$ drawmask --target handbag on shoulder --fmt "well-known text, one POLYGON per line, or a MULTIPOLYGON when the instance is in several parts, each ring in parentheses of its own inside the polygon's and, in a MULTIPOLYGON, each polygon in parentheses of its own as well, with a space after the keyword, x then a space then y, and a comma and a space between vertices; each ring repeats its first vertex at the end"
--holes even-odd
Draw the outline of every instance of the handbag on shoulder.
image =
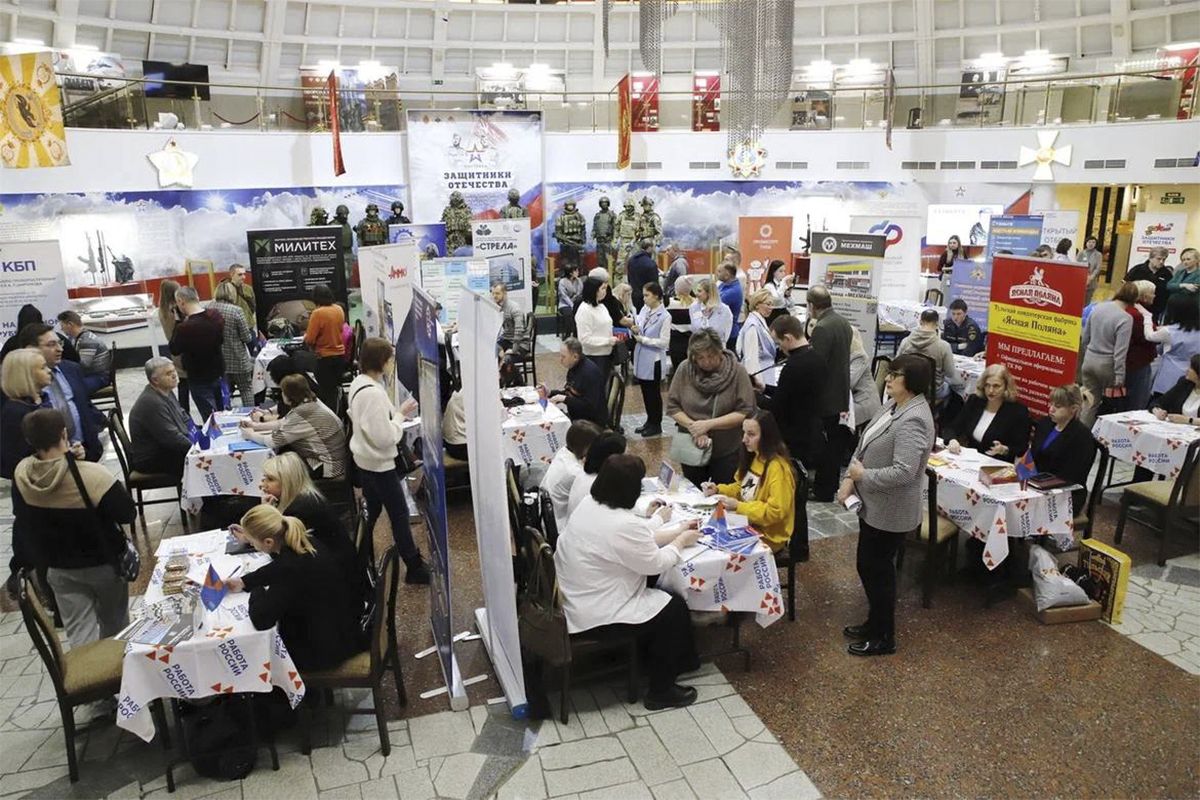
MULTIPOLYGON (((132 582, 136 581, 140 572, 140 555, 132 541, 126 537, 120 526, 113 525, 112 535, 116 545, 114 559, 112 565, 118 576, 127 582, 132 582)), ((81 497, 88 511, 94 515, 97 514, 97 510, 85 487, 73 455, 67 454, 66 458, 68 466, 81 497)))

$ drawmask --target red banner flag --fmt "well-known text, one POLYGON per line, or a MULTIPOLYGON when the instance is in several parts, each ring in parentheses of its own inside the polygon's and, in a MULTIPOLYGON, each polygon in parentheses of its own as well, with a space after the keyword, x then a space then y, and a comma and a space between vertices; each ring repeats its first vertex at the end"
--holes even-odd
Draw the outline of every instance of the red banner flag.
POLYGON ((331 71, 327 79, 328 111, 332 136, 333 154, 333 169, 336 177, 346 173, 340 145, 340 124, 337 80, 335 72, 331 71))
POLYGON ((618 95, 618 115, 617 169, 624 169, 630 167, 631 159, 632 107, 631 98, 631 80, 628 73, 619 82, 617 87, 618 95))

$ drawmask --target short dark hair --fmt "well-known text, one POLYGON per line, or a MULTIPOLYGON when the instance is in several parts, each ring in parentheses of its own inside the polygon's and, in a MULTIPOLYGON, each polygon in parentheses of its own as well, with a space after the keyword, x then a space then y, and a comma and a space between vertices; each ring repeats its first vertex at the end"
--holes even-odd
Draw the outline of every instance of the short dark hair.
POLYGON ((663 297, 663 291, 661 285, 655 281, 649 281, 644 284, 642 288, 643 292, 643 296, 648 293, 651 294, 660 299, 663 297))
POLYGON ((1169 296, 1166 306, 1166 318, 1170 320, 1172 324, 1176 324, 1184 331, 1193 331, 1200 328, 1200 305, 1195 294, 1185 291, 1181 291, 1169 296))
POLYGON ((917 395, 924 395, 928 391, 932 378, 932 370, 930 364, 930 359, 921 355, 913 354, 903 354, 892 360, 889 366, 889 372, 900 374, 904 379, 906 389, 910 392, 917 395))
POLYGON ((52 326, 43 322, 37 322, 35 323, 30 323, 21 328, 18 335, 18 345, 22 347, 29 347, 36 346, 38 341, 44 334, 55 331, 52 326))
POLYGON ((562 345, 567 348, 568 351, 575 355, 579 356, 583 355, 582 345, 579 339, 573 336, 563 340, 562 345))
POLYGON ((383 370, 388 361, 392 358, 394 351, 392 344, 380 337, 367 337, 361 347, 359 355, 360 369, 365 372, 379 372, 383 370))
POLYGON ((1060 254, 1068 254, 1072 246, 1072 241, 1068 238, 1061 238, 1056 245, 1056 252, 1060 254))
POLYGON ((58 314, 57 320, 61 323, 66 323, 78 325, 82 325, 82 320, 79 314, 72 310, 67 310, 58 314))
POLYGON ((1140 291, 1135 282, 1125 281, 1118 289, 1114 295, 1113 301, 1121 301, 1130 304, 1137 303, 1140 297, 1140 291))
POLYGON ((330 287, 326 284, 317 284, 313 286, 312 293, 313 302, 320 306, 327 306, 334 304, 334 296, 330 287))
POLYGON ((921 312, 919 319, 920 323, 930 323, 937 324, 940 318, 938 312, 933 309, 926 309, 921 312))
POLYGON ((948 309, 952 311, 959 310, 966 312, 968 309, 966 302, 960 298, 956 298, 949 304, 948 309))
POLYGON ((789 335, 797 339, 805 338, 805 327, 803 322, 797 317, 791 314, 785 314, 778 317, 772 322, 770 327, 772 332, 779 338, 789 335))
POLYGON ((582 460, 585 456, 597 437, 603 433, 603 429, 595 423, 589 420, 575 420, 569 427, 565 438, 567 450, 577 458, 582 460))
POLYGON ((595 438, 587 452, 584 462, 584 472, 588 474, 597 474, 605 460, 611 456, 623 454, 626 448, 626 441, 624 435, 611 431, 605 431, 595 438))
POLYGON ((817 310, 822 310, 830 308, 832 304, 831 296, 828 289, 825 286, 819 285, 809 287, 806 294, 806 302, 817 310))
POLYGON ((633 509, 641 493, 641 482, 645 474, 645 465, 640 457, 630 454, 615 454, 605 460, 590 490, 591 497, 601 504, 616 509, 633 509))
POLYGON ((717 266, 716 271, 719 274, 724 273, 735 276, 737 271, 735 266, 727 261, 724 261, 717 266))
POLYGON ((605 282, 597 278, 589 277, 584 280, 581 292, 581 297, 583 301, 593 306, 597 306, 599 302, 598 294, 600 288, 605 282))
POLYGON ((63 433, 67 428, 65 419, 61 412, 55 409, 39 409, 25 415, 21 423, 21 431, 28 444, 37 452, 45 451, 59 444, 63 433))

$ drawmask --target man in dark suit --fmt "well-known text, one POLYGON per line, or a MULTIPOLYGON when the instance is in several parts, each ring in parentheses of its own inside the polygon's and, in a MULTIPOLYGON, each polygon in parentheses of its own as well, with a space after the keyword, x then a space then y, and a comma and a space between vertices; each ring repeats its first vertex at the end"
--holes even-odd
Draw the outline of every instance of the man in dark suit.
POLYGON ((93 406, 88 397, 107 382, 107 375, 86 375, 77 363, 64 360, 62 343, 52 326, 43 323, 21 330, 25 346, 38 349, 52 373, 54 380, 44 392, 51 407, 61 411, 67 423, 68 438, 71 444, 82 444, 87 461, 99 461, 104 450, 98 435, 105 426, 104 415, 93 406))
POLYGON ((837 487, 840 468, 850 440, 850 430, 841 424, 840 417, 849 410, 849 364, 852 329, 849 323, 832 309, 830 293, 826 287, 817 284, 807 290, 807 304, 809 317, 816 320, 811 337, 811 346, 826 364, 825 382, 821 385, 819 410, 826 437, 826 448, 818 467, 813 489, 813 498, 820 502, 832 502, 837 487))
POLYGON ((607 412, 603 373, 593 361, 584 357, 580 341, 573 336, 561 342, 559 358, 560 363, 566 370, 566 387, 547 391, 548 399, 552 403, 565 405, 567 416, 572 420, 589 420, 603 427, 607 425, 607 412))
POLYGON ((648 238, 640 241, 640 250, 629 259, 627 266, 627 274, 629 283, 632 290, 632 301, 634 309, 640 311, 643 305, 643 286, 649 282, 658 282, 659 278, 658 270, 654 255, 654 242, 648 238))

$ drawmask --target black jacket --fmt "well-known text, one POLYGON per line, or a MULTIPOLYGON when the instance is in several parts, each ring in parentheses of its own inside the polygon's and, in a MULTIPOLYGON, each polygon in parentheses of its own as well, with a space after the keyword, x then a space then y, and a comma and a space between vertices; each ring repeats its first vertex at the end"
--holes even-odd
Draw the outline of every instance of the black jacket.
POLYGON ((955 324, 953 320, 948 318, 943 322, 942 339, 950 344, 953 355, 973 356, 982 351, 984 346, 984 337, 980 328, 972 318, 966 316, 961 325, 955 324))
POLYGON ((962 446, 974 448, 983 453, 990 449, 993 441, 998 441, 1007 446, 1007 454, 994 457, 1011 463, 1028 448, 1030 422, 1028 409, 1017 401, 1004 401, 986 430, 982 442, 973 439, 973 433, 986 407, 986 399, 976 394, 968 396, 963 408, 948 431, 943 434, 948 438, 956 439, 962 446))
POLYGON ((350 536, 341 520, 322 495, 302 494, 293 500, 283 513, 300 519, 308 529, 319 551, 333 558, 337 563, 347 586, 355 587, 359 598, 365 601, 365 563, 360 570, 357 554, 350 536))
POLYGON ((322 551, 318 541, 316 554, 300 555, 285 547, 269 564, 247 574, 243 580, 245 589, 250 592, 249 608, 251 621, 261 631, 278 624, 281 637, 300 671, 332 668, 361 650, 363 644, 358 625, 360 606, 356 605, 353 588, 345 584, 336 560, 322 551))
POLYGON ((1183 404, 1196 386, 1184 376, 1180 378, 1173 387, 1159 397, 1153 404, 1155 408, 1161 408, 1168 413, 1181 414, 1183 404))
POLYGON ((206 309, 189 316, 178 323, 169 343, 170 354, 181 356, 184 368, 190 380, 197 382, 214 382, 225 374, 225 368, 222 351, 224 319, 215 309, 206 309))
POLYGON ((773 412, 784 440, 792 454, 811 470, 815 468, 817 458, 824 448, 824 435, 821 418, 821 389, 829 373, 825 362, 812 346, 802 346, 790 352, 779 376, 778 383, 773 392, 762 400, 762 405, 773 412))
POLYGON ((1077 419, 1073 419, 1047 447, 1045 443, 1047 437, 1054 426, 1053 420, 1048 415, 1037 422, 1030 449, 1037 471, 1051 473, 1064 480, 1085 488, 1073 492, 1074 513, 1078 515, 1084 512, 1083 504, 1086 500, 1088 479, 1097 448, 1095 440, 1086 426, 1077 419))
POLYGON ((586 356, 567 372, 565 388, 550 393, 565 395, 568 416, 573 420, 589 420, 603 427, 606 425, 607 407, 605 392, 605 378, 600 368, 586 356))
POLYGON ((657 283, 659 278, 657 265, 652 253, 643 250, 633 255, 629 260, 627 268, 628 281, 632 290, 632 303, 639 311, 643 304, 643 288, 646 283, 652 282, 657 283))
POLYGON ((819 413, 825 417, 833 417, 848 410, 850 394, 849 377, 849 353, 852 336, 850 323, 830 308, 816 322, 810 338, 812 347, 822 358, 827 369, 823 384, 818 387, 821 397, 819 413))
POLYGON ((1156 288, 1155 298, 1150 310, 1156 320, 1161 319, 1166 307, 1168 297, 1167 286, 1175 271, 1164 263, 1157 271, 1151 271, 1148 260, 1129 269, 1126 274, 1124 280, 1128 282, 1139 280, 1148 280, 1154 283, 1156 288))

